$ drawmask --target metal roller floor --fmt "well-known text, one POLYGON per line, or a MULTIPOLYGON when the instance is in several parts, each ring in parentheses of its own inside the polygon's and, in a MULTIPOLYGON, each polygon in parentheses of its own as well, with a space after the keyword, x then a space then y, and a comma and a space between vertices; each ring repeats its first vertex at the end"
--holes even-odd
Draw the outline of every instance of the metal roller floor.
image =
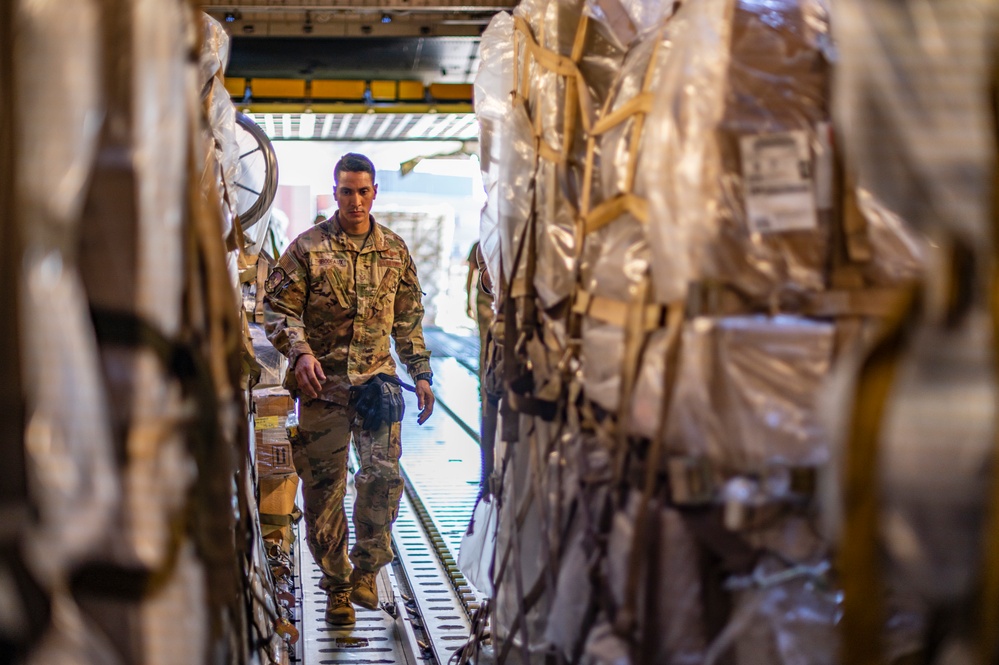
MULTIPOLYGON (((434 351, 435 392, 439 404, 432 418, 422 426, 416 424, 416 397, 406 392, 407 407, 403 425, 403 469, 407 487, 393 531, 396 561, 379 573, 378 584, 382 609, 375 611, 357 608, 357 623, 349 629, 335 629, 324 622, 325 594, 318 586, 321 575, 306 544, 304 525, 300 525, 297 545, 300 605, 298 613, 300 636, 295 662, 310 665, 386 664, 445 665, 456 649, 466 642, 469 632, 469 611, 477 606, 480 594, 466 582, 456 566, 460 541, 472 513, 478 489, 480 463, 478 441, 478 383, 473 369, 477 363, 478 343, 435 330, 428 337, 434 351)), ((348 487, 347 510, 351 514, 354 494, 352 481, 348 487)))

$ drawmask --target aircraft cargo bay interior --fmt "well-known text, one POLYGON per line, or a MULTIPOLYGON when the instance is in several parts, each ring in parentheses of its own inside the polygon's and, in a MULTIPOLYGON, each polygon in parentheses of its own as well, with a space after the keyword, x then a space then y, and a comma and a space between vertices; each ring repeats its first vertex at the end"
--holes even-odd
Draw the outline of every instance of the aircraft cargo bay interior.
POLYGON ((989 0, 250 0, 7 0, 0 8, 0 307, 8 313, 0 338, 0 665, 991 665, 999 662, 999 204, 999 5, 989 0))

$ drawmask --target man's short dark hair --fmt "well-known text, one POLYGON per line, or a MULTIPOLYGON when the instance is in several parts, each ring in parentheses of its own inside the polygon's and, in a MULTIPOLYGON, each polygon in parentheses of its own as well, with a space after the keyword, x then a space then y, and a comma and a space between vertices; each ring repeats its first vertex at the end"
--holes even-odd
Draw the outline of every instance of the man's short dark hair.
POLYGON ((338 184, 340 172, 367 172, 371 174, 372 183, 374 183, 376 174, 374 165, 368 157, 358 153, 347 153, 341 157, 334 167, 334 181, 338 184))

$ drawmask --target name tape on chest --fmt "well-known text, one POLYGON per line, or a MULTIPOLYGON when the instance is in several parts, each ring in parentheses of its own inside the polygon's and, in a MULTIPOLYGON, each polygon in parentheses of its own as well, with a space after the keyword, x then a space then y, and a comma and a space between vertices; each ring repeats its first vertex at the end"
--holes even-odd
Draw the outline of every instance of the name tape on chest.
POLYGON ((347 258, 327 255, 319 255, 315 257, 315 263, 318 268, 322 270, 331 269, 343 269, 349 267, 349 262, 347 258))

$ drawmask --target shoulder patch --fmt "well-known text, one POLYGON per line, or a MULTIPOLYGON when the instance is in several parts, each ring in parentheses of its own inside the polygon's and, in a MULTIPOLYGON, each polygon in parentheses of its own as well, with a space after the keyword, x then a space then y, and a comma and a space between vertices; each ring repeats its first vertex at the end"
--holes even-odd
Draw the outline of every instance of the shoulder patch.
POLYGON ((288 281, 288 276, 284 269, 280 267, 275 267, 270 274, 267 279, 264 286, 266 293, 271 294, 288 281))

